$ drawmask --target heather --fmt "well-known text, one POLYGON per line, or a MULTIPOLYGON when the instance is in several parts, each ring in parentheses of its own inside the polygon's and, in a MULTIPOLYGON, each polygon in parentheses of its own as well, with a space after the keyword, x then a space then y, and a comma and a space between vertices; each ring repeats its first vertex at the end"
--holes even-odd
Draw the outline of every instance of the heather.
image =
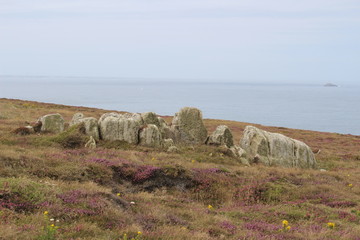
MULTIPOLYGON (((61 113, 68 123, 74 113, 81 112, 89 116, 99 118, 104 110, 14 100, 0 99, 0 237, 7 239, 236 239, 360 239, 360 189, 359 184, 360 137, 358 136, 261 126, 265 130, 281 133, 305 142, 315 151, 321 150, 316 156, 320 169, 295 169, 257 165, 249 167, 241 164, 237 159, 230 156, 220 147, 208 146, 181 146, 179 153, 169 153, 163 150, 131 145, 121 142, 100 141, 96 149, 84 149, 85 136, 75 126, 60 134, 24 134, 24 129, 17 130, 28 122, 35 122, 39 116, 50 113, 61 113)), ((227 125, 233 133, 235 142, 238 142, 247 123, 206 119, 204 123, 209 132, 221 124, 227 125)), ((170 122, 171 117, 163 117, 170 122)))

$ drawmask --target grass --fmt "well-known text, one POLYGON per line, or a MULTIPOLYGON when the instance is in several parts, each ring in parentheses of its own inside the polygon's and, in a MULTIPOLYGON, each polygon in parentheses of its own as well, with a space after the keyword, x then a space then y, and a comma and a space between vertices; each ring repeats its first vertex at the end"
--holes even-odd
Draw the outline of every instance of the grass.
MULTIPOLYGON (((59 135, 45 134, 18 135, 13 130, 37 120, 40 116, 51 113, 61 113, 68 123, 75 112, 82 112, 85 116, 99 118, 105 110, 5 99, 0 100, 0 239, 115 239, 238 239, 360 239, 360 189, 359 185, 360 137, 356 136, 254 125, 269 131, 282 133, 305 142, 313 149, 322 150, 316 156, 320 169, 310 170, 293 169, 258 165, 249 167, 243 165, 221 148, 210 146, 180 147, 179 153, 169 153, 164 150, 130 145, 122 142, 110 142, 100 141, 96 149, 83 149, 85 139, 79 128, 74 127, 59 135), (283 220, 288 221, 289 230, 283 226, 283 220)), ((206 119, 205 124, 209 132, 222 124, 229 126, 237 144, 240 140, 243 130, 248 123, 206 119)), ((166 122, 171 122, 171 117, 165 117, 166 122)))

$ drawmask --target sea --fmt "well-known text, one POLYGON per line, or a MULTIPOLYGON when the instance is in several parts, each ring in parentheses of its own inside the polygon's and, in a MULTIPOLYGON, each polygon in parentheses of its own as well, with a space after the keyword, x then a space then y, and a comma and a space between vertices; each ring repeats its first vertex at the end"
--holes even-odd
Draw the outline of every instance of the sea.
POLYGON ((197 107, 203 111, 203 118, 231 120, 273 126, 347 134, 360 135, 360 85, 341 85, 337 87, 326 87, 322 84, 294 84, 218 81, 162 79, 147 79, 64 77, 30 77, 0 76, 0 98, 18 99, 60 104, 91 107, 109 110, 116 110, 132 112, 142 112, 153 111, 160 115, 173 115, 181 108, 185 106, 197 107))

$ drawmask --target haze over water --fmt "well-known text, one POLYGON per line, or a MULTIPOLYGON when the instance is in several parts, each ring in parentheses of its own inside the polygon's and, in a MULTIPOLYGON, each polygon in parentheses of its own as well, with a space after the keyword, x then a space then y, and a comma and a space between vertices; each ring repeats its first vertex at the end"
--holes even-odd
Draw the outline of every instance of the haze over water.
POLYGON ((325 87, 321 85, 315 85, 257 83, 219 82, 160 80, 103 78, 21 77, 0 77, 0 98, 10 98, 79 106, 95 107, 109 110, 116 110, 134 112, 140 112, 153 111, 160 115, 174 115, 181 107, 188 106, 196 107, 202 110, 204 118, 231 120, 274 126, 321 131, 360 135, 360 86, 348 85, 337 87, 325 87))

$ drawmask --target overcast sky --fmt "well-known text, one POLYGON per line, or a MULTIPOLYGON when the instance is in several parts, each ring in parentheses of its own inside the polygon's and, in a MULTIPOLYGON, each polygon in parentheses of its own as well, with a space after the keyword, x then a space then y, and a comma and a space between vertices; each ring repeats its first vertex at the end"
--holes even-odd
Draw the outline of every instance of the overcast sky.
POLYGON ((30 0, 0 0, 0 75, 30 75, 75 76, 209 79, 270 82, 307 83, 319 83, 332 82, 340 84, 360 81, 360 0, 354 0, 30 0))

